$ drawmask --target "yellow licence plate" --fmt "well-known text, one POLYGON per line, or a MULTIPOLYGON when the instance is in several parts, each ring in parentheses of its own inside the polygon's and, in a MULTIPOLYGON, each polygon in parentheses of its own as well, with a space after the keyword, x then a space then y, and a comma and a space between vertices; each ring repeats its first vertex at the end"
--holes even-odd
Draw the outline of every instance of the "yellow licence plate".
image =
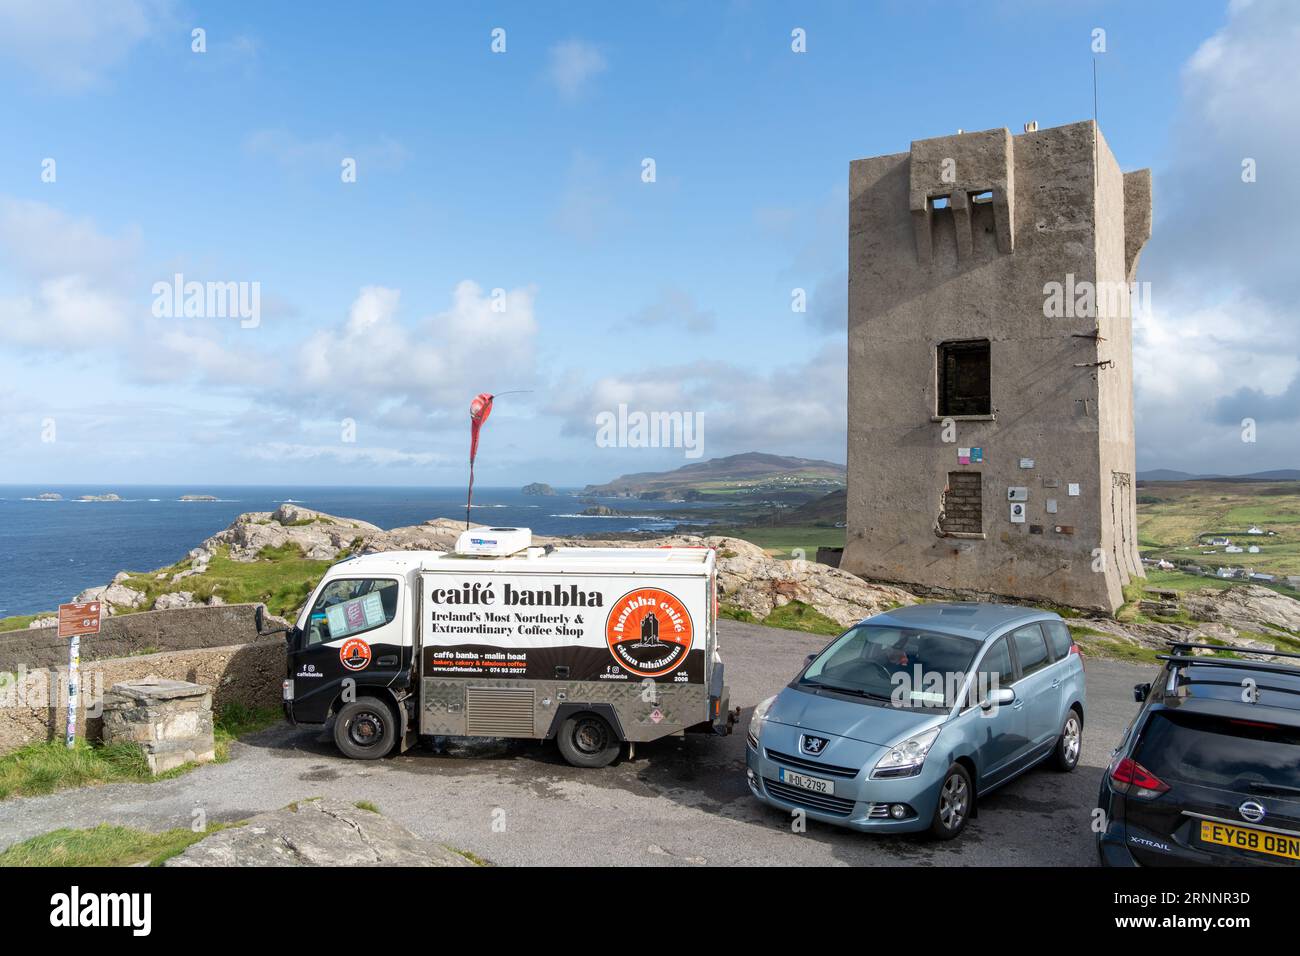
POLYGON ((1208 821, 1201 821, 1200 839, 1204 842, 1278 856, 1293 860, 1300 860, 1300 837, 1293 837, 1208 821))

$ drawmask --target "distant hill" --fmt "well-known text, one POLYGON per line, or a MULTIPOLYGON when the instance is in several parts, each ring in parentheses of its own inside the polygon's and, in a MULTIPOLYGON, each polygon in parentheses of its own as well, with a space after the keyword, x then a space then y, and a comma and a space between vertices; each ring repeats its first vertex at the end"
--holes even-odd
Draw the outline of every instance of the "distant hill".
POLYGON ((1261 481, 1300 480, 1300 469, 1282 469, 1231 476, 1218 474, 1195 474, 1169 469, 1155 469, 1148 471, 1138 472, 1137 477, 1138 481, 1190 481, 1194 480, 1215 481, 1261 481))
POLYGON ((846 485, 845 466, 828 461, 754 452, 750 452, 689 464, 667 472, 647 472, 624 475, 604 484, 590 485, 583 489, 583 494, 601 496, 634 497, 652 500, 677 498, 730 500, 765 495, 783 497, 795 492, 802 498, 814 498, 846 485))
POLYGON ((787 525, 807 525, 836 526, 841 525, 846 521, 847 493, 845 489, 840 489, 794 508, 789 509, 782 513, 777 523, 787 525))

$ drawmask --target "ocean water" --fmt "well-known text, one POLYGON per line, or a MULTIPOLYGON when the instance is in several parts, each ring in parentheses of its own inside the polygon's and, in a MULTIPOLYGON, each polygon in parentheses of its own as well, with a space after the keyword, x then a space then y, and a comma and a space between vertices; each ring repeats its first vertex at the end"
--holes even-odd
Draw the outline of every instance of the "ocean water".
MULTIPOLYGON (((417 524, 436 517, 464 518, 465 488, 343 488, 339 487, 0 485, 0 616, 30 614, 54 608, 88 587, 106 584, 119 570, 144 571, 171 564, 245 512, 270 511, 287 501, 334 515, 361 519, 386 529, 417 524), (78 496, 117 493, 122 502, 80 502, 78 496), (210 494, 219 500, 211 502, 180 502, 184 494, 210 494), (37 496, 46 492, 61 494, 63 501, 39 501, 37 496)), ((585 507, 575 489, 544 497, 522 495, 516 488, 476 487, 472 519, 479 523, 528 527, 543 535, 596 534, 631 531, 665 531, 679 523, 696 523, 690 514, 703 504, 654 502, 656 511, 672 509, 673 517, 655 516, 639 510, 636 502, 620 499, 606 502, 628 516, 592 517, 579 515, 585 507)))

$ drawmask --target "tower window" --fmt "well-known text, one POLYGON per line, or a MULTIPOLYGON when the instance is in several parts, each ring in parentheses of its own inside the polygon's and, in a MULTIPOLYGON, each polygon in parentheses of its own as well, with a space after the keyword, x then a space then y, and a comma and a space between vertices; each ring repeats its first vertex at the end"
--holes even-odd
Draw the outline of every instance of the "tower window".
POLYGON ((990 342, 985 339, 942 343, 938 347, 938 416, 991 415, 990 342))

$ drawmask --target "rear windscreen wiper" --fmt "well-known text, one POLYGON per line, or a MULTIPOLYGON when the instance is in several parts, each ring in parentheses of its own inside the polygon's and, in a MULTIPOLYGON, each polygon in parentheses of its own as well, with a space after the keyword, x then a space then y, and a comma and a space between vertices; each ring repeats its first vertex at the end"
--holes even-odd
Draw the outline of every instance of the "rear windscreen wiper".
POLYGON ((1300 795, 1300 787, 1276 784, 1254 782, 1249 784, 1247 788, 1252 792, 1273 793, 1296 795, 1300 795))

